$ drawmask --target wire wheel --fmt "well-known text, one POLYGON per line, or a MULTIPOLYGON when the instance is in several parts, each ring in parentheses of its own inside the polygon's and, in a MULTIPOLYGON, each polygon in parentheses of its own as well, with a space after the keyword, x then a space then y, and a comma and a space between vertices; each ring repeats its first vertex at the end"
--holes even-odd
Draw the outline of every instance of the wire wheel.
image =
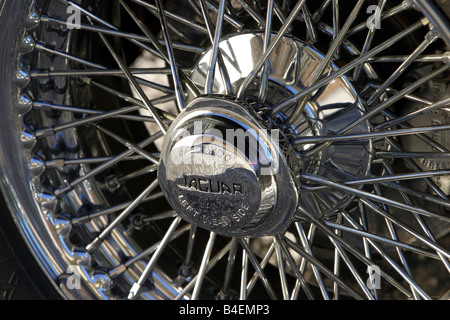
POLYGON ((1 18, 2 27, 10 29, 2 42, 15 44, 2 49, 3 80, 0 153, 3 191, 13 218, 39 264, 63 297, 82 299, 448 299, 449 283, 450 139, 449 32, 444 14, 430 1, 347 1, 209 0, 49 1, 6 1, 1 18), (16 22, 7 14, 18 15, 16 22))

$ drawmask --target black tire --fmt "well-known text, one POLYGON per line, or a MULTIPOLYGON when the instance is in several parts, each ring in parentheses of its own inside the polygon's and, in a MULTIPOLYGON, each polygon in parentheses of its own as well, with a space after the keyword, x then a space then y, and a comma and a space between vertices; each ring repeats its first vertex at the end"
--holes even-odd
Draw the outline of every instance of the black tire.
POLYGON ((8 210, 3 200, 4 199, 0 199, 0 262, 0 300, 55 300, 61 298, 55 291, 50 282, 45 276, 28 249, 18 232, 16 226, 7 214, 8 210))
MULTIPOLYGON (((10 212, 2 196, 0 199, 0 300, 33 300, 60 299, 60 295, 56 294, 54 286, 44 274, 41 268, 35 260, 23 238, 20 234, 9 212, 10 212)), ((16 23, 23 20, 23 7, 21 11, 19 1, 8 1, 0 0, 0 30, 2 30, 0 50, 0 57, 3 66, 0 77, 3 85, 0 90, 2 98, 1 100, 2 110, 6 109, 5 105, 11 103, 11 99, 7 99, 10 88, 7 83, 9 82, 12 63, 12 46, 6 46, 6 43, 12 43, 20 24, 16 23), (10 8, 13 3, 16 8, 10 8), (10 17, 5 18, 6 14, 10 17)))

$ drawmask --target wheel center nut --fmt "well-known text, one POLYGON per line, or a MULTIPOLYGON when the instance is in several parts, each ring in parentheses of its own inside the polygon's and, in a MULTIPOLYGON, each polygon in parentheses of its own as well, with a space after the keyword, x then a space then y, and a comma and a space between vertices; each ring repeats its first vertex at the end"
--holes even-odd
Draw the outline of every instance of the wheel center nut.
POLYGON ((240 104, 229 99, 217 96, 208 96, 195 99, 177 118, 170 128, 166 136, 161 153, 161 161, 158 176, 161 187, 172 207, 182 218, 205 229, 227 236, 238 237, 257 237, 277 234, 285 229, 290 224, 297 205, 297 191, 277 144, 278 135, 277 131, 269 132, 263 128, 249 112, 244 103, 240 104))

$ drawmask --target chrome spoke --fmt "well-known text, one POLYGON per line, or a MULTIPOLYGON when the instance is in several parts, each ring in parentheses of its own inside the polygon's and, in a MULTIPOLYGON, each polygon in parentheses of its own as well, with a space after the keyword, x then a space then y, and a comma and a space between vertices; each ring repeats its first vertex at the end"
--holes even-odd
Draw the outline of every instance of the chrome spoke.
MULTIPOLYGON (((373 262, 364 255, 360 253, 358 249, 351 245, 351 244, 344 241, 340 238, 330 229, 322 222, 318 219, 314 217, 308 212, 303 209, 304 208, 299 208, 301 213, 306 216, 323 232, 331 239, 336 243, 337 243, 350 253, 356 258, 369 267, 373 265, 373 262)), ((400 283, 391 276, 382 270, 380 270, 380 276, 384 278, 387 281, 408 297, 412 297, 408 290, 400 283)), ((389 262, 395 265, 394 261, 387 261, 389 262)), ((386 259, 387 255, 382 255, 386 259)), ((404 277, 408 279, 408 275, 404 277)), ((400 275, 404 275, 403 273, 400 275)))
MULTIPOLYGON (((92 19, 111 29, 100 28, 95 26, 89 26, 80 25, 81 29, 86 28, 95 32, 101 32, 115 36, 123 37, 136 45, 170 63, 169 59, 161 46, 165 44, 164 40, 160 40, 153 36, 146 26, 141 23, 139 19, 137 19, 133 11, 129 10, 128 6, 124 7, 131 15, 145 34, 145 36, 140 36, 121 32, 117 27, 105 21, 82 7, 81 6, 70 1, 64 1, 75 7, 92 19), (144 44, 144 42, 150 42, 156 49, 151 48, 144 44)), ((182 79, 191 93, 198 97, 199 94, 198 90, 189 78, 185 76, 184 71, 176 71, 181 75, 182 79)), ((204 49, 198 48, 184 44, 172 43, 172 46, 180 50, 184 50, 192 52, 197 52, 201 53, 204 49)), ((171 66, 171 72, 174 73, 173 68, 175 66, 171 66)))
POLYGON ((142 156, 149 161, 157 165, 159 165, 159 160, 147 151, 133 143, 119 136, 110 130, 107 129, 99 125, 97 125, 97 129, 125 146, 136 153, 142 156))
POLYGON ((342 224, 338 224, 331 222, 325 222, 325 224, 331 228, 342 231, 351 233, 356 234, 366 239, 371 239, 375 241, 391 245, 397 248, 401 248, 435 259, 439 259, 438 255, 420 248, 409 245, 397 240, 393 240, 379 236, 378 235, 363 231, 358 231, 358 229, 355 229, 344 226, 342 224))
MULTIPOLYGON (((291 254, 288 249, 287 246, 280 235, 279 234, 276 238, 276 242, 280 247, 287 260, 287 262, 291 269, 294 273, 296 278, 297 278, 298 288, 297 290, 299 290, 301 285, 301 287, 305 293, 308 298, 309 299, 313 301, 314 297, 311 290, 309 285, 304 278, 304 277, 302 273, 299 268, 297 268, 291 254)), ((293 298, 295 295, 293 291, 293 293, 293 298)))
MULTIPOLYGON (((208 273, 230 250, 232 246, 233 240, 232 240, 227 243, 214 257, 210 259, 206 269, 205 273, 208 273)), ((175 298, 174 300, 179 300, 181 299, 188 294, 189 291, 193 288, 197 281, 198 275, 195 275, 191 280, 178 294, 175 298)))
MULTIPOLYGON (((428 178, 424 178, 425 181, 428 186, 438 195, 445 200, 449 200, 447 196, 434 181, 428 178)), ((413 171, 418 172, 422 172, 422 170, 418 167, 416 163, 410 159, 405 159, 403 160, 413 171)), ((387 136, 386 140, 391 147, 396 151, 403 151, 396 141, 393 139, 387 136)))
POLYGON ((205 252, 202 260, 195 284, 193 292, 191 299, 196 301, 199 297, 200 292, 202 285, 207 269, 207 265, 208 265, 212 249, 216 238, 216 234, 212 232, 211 231, 209 240, 206 246, 205 252))
MULTIPOLYGON (((240 283, 239 300, 247 300, 248 293, 247 289, 248 271, 248 255, 247 250, 242 249, 242 261, 240 279, 240 283)), ((255 271, 255 280, 258 279, 257 273, 255 271)), ((248 239, 244 239, 243 241, 247 241, 248 241, 248 239)), ((240 244, 242 241, 239 241, 240 244)))
MULTIPOLYGON (((163 59, 165 58, 160 52, 148 46, 144 43, 151 43, 154 45, 156 44, 145 36, 119 31, 118 27, 109 28, 92 25, 80 24, 80 27, 82 30, 89 31, 96 33, 100 33, 105 35, 109 35, 126 39, 138 46, 150 52, 163 59)), ((200 53, 204 50, 200 47, 182 43, 177 42, 173 43, 173 47, 179 50, 196 53, 200 53)), ((53 24, 55 23, 67 27, 68 23, 67 21, 62 20, 47 16, 43 16, 41 20, 45 23, 53 24)), ((48 48, 42 48, 43 50, 53 54, 64 56, 68 54, 63 53, 59 51, 53 52, 53 50, 48 48)), ((156 42, 160 46, 165 45, 164 40, 154 38, 156 42)), ((68 55, 67 58, 71 58, 68 55)))
MULTIPOLYGON (((269 0, 268 2, 266 18, 263 48, 263 53, 267 50, 270 44, 272 27, 273 10, 274 4, 274 0, 269 0)), ((266 61, 263 68, 261 77, 261 81, 258 98, 259 103, 264 103, 266 98, 267 93, 268 81, 268 75, 269 61, 266 61)))
MULTIPOLYGON (((48 232, 57 249, 36 246, 49 260, 42 265, 54 266, 61 279, 66 276, 58 261, 77 265, 84 272, 82 282, 99 298, 199 300, 296 299, 416 299, 447 298, 445 277, 450 273, 450 252, 447 247, 450 205, 450 148, 448 144, 450 101, 447 93, 450 65, 446 36, 421 1, 377 1, 301 0, 185 0, 182 7, 177 1, 147 0, 90 1, 60 0, 49 6, 40 1, 30 2, 39 8, 28 16, 14 47, 13 111, 4 113, 19 130, 18 148, 26 152, 16 158, 26 160, 23 170, 5 175, 7 180, 17 174, 32 178, 28 184, 32 206, 39 215, 12 216, 23 224, 43 220, 44 233, 35 238, 43 243, 48 232), (251 148, 228 145, 214 130, 222 134, 229 129, 268 129, 258 143, 255 162, 251 148), (370 272, 373 266, 384 283, 381 289, 370 272), (80 17, 75 26, 68 17, 73 8, 80 17), (277 170, 259 160, 263 155, 277 170), (374 6, 377 11, 367 20, 374 6)), ((9 147, 0 149, 7 160, 12 156, 9 147)))
POLYGON ((181 111, 185 108, 183 95, 181 83, 179 77, 178 69, 176 63, 171 39, 168 33, 167 24, 163 5, 160 0, 156 0, 159 12, 161 25, 164 36, 167 51, 172 71, 173 81, 174 79, 174 85, 176 89, 177 100, 177 104, 180 111, 181 111))
POLYGON ((374 56, 380 52, 388 48, 403 38, 420 28, 427 25, 429 23, 426 19, 421 21, 417 22, 401 32, 382 43, 365 54, 357 58, 343 67, 318 81, 314 84, 306 88, 301 92, 293 96, 281 103, 274 107, 272 113, 277 114, 283 110, 290 107, 308 95, 328 84, 332 81, 348 72, 356 67, 362 63, 365 63, 367 59, 374 56))
POLYGON ((162 133, 165 134, 167 133, 167 126, 162 120, 157 111, 143 90, 130 71, 128 67, 117 53, 109 42, 103 34, 99 33, 99 36, 106 47, 114 59, 126 76, 129 82, 132 87, 137 93, 147 109, 154 118, 156 122, 160 128, 162 133))
MULTIPOLYGON (((177 104, 180 111, 184 109, 184 104, 182 86, 180 80, 179 70, 177 64, 175 63, 172 43, 170 39, 167 35, 167 24, 164 15, 164 11, 162 7, 159 9, 161 14, 161 25, 163 30, 165 42, 167 50, 167 54, 170 65, 177 100, 177 104)), ((143 22, 139 20, 139 19, 123 0, 119 0, 121 4, 132 18, 133 20, 150 40, 152 40, 153 36, 150 31, 143 22)), ((159 8, 160 2, 157 2, 159 8)))
MULTIPOLYGON (((319 66, 314 72, 314 75, 310 83, 310 86, 313 86, 323 75, 329 67, 331 61, 338 53, 343 41, 347 35, 347 32, 353 23, 357 16, 361 8, 364 3, 364 0, 359 0, 355 6, 347 19, 345 23, 339 31, 325 57, 319 66)), ((290 117, 287 122, 290 123, 291 120, 296 119, 299 115, 303 113, 305 107, 310 96, 307 95, 297 104, 295 112, 290 117)), ((333 5, 337 4, 334 0, 333 5)))
MULTIPOLYGON (((50 168, 56 168, 77 165, 86 165, 93 164, 104 163, 111 160, 115 158, 115 156, 109 156, 105 157, 100 157, 84 158, 70 159, 62 158, 46 160, 47 161, 43 162, 45 167, 50 168)), ((135 161, 142 160, 144 157, 136 155, 134 156, 129 156, 121 161, 135 161)), ((153 152, 152 156, 157 157, 160 155, 153 152)))
MULTIPOLYGON (((301 286, 303 286, 305 282, 302 275, 299 279, 297 275, 297 279, 293 291, 292 289, 292 294, 291 298, 292 300, 297 299, 298 295, 300 292, 301 286)), ((317 228, 312 224, 310 224, 308 234, 306 239, 311 245, 313 244, 313 240, 316 233, 317 228)), ((305 274, 305 271, 308 263, 306 259, 302 257, 298 270, 301 274, 305 274)), ((311 299, 311 295, 307 298, 311 299)), ((295 265, 296 264, 290 263, 291 265, 295 265)), ((299 222, 295 222, 296 225, 299 222)), ((307 293, 307 291, 304 292, 307 293)))
POLYGON ((207 30, 205 26, 195 23, 186 18, 173 13, 168 10, 159 11, 159 8, 160 9, 158 5, 156 6, 145 1, 137 0, 132 0, 135 2, 148 8, 151 12, 157 14, 155 15, 163 14, 168 18, 173 19, 173 20, 181 23, 195 30, 206 34, 207 30))
POLYGON ((305 22, 307 30, 308 35, 307 38, 310 42, 314 43, 318 41, 318 36, 317 31, 312 19, 311 14, 307 5, 305 4, 302 9, 305 22))
POLYGON ((271 299, 277 300, 275 292, 270 284, 267 277, 264 272, 261 268, 254 254, 251 250, 248 244, 245 240, 240 239, 239 241, 251 263, 257 272, 260 279, 271 299))
MULTIPOLYGON (((99 210, 92 213, 81 216, 71 219, 71 224, 75 226, 84 224, 90 222, 95 219, 101 217, 107 216, 116 213, 125 209, 132 205, 133 201, 128 202, 113 206, 103 210, 99 210)), ((143 204, 156 199, 161 198, 164 196, 162 192, 159 192, 152 195, 146 197, 142 200, 141 204, 143 204)))
POLYGON ((315 257, 310 255, 296 244, 289 239, 285 237, 279 239, 285 243, 290 248, 314 265, 323 273, 332 280, 340 285, 344 289, 352 296, 356 299, 361 300, 363 299, 362 296, 355 291, 339 278, 337 277, 329 270, 319 261, 315 257))
POLYGON ((317 10, 312 16, 313 21, 316 23, 319 21, 325 11, 332 1, 333 0, 323 0, 320 6, 317 10))
MULTIPOLYGON (((144 259, 155 252, 161 245, 162 241, 161 240, 128 260, 124 263, 120 265, 116 266, 109 271, 109 273, 112 277, 116 277, 120 275, 133 265, 144 259)), ((185 225, 174 232, 170 238, 169 242, 174 240, 178 238, 188 231, 192 227, 189 225, 185 225)))
POLYGON ((192 257, 195 246, 196 235, 197 231, 197 226, 195 225, 191 225, 187 247, 185 256, 183 262, 182 266, 180 268, 180 275, 183 277, 188 277, 190 274, 190 270, 192 266, 193 260, 192 262, 192 257))
POLYGON ((431 103, 428 105, 415 111, 408 114, 386 122, 376 126, 376 129, 385 129, 405 122, 415 118, 425 113, 431 112, 434 110, 445 107, 446 106, 450 103, 450 98, 449 98, 441 100, 435 103, 431 103))
POLYGON ((361 203, 362 202, 368 207, 372 209, 377 213, 389 220, 403 229, 415 237, 423 242, 431 248, 435 250, 449 259, 450 253, 446 250, 438 245, 432 242, 425 237, 419 234, 414 230, 410 227, 406 225, 399 220, 380 208, 376 205, 370 201, 365 199, 361 199, 361 203))
MULTIPOLYGON (((284 301, 285 300, 289 300, 289 291, 287 283, 285 266, 281 249, 281 245, 275 243, 277 265, 278 267, 281 286, 284 301)), ((276 242, 276 238, 274 238, 273 241, 276 242)))
POLYGON ((118 225, 121 221, 127 217, 135 208, 141 204, 144 200, 158 185, 158 181, 156 179, 126 208, 108 225, 108 227, 103 230, 98 237, 86 246, 86 250, 89 252, 95 251, 105 240, 118 225))
MULTIPOLYGON (((207 6, 205 0, 199 0, 201 13, 200 13, 203 18, 204 19, 208 29, 208 33, 212 44, 217 46, 217 49, 212 49, 213 51, 217 50, 217 61, 222 79, 225 89, 225 94, 232 94, 233 90, 230 83, 230 80, 227 69, 226 69, 222 53, 218 43, 220 39, 218 39, 216 45, 215 35, 213 31, 213 25, 210 17, 208 13, 207 6)), ((211 78, 206 80, 207 84, 205 87, 208 90, 212 91, 212 85, 214 78, 211 73, 207 75, 211 78)), ((220 20, 220 16, 222 16, 222 14, 225 19, 225 13, 218 12, 218 20, 220 20)), ((221 31, 215 30, 219 33, 221 31)), ((192 5, 196 5, 193 2, 192 5)))
MULTIPOLYGON (((311 255, 313 254, 311 248, 309 244, 308 239, 303 228, 300 223, 295 223, 296 228, 303 246, 306 252, 311 255)), ((312 265, 312 269, 317 283, 318 284, 324 300, 330 300, 327 290, 324 284, 321 276, 316 266, 312 265)))
POLYGON ((217 14, 217 18, 211 55, 209 63, 209 68, 207 72, 205 91, 206 94, 211 94, 213 91, 213 86, 215 74, 216 66, 218 62, 218 57, 220 54, 220 50, 219 46, 222 34, 222 28, 224 17, 225 8, 225 4, 226 0, 220 0, 219 5, 219 9, 217 14))
MULTIPOLYGON (((111 95, 115 96, 128 103, 134 104, 146 109, 146 106, 144 102, 129 95, 103 84, 95 80, 88 78, 82 78, 82 81, 91 86, 99 88, 106 92, 110 93, 111 95)), ((160 104, 172 101, 176 98, 174 95, 168 95, 153 99, 149 101, 154 105, 160 104)), ((160 115, 169 120, 174 120, 175 116, 167 112, 155 107, 156 110, 160 115)), ((168 120, 162 120, 166 122, 168 120)))
MULTIPOLYGON (((411 276, 411 272, 407 261, 403 252, 403 249, 399 246, 397 246, 396 249, 398 257, 400 261, 403 266, 403 268, 410 278, 411 276)), ((399 240, 398 234, 392 222, 386 219, 385 220, 386 224, 391 238, 395 241, 399 240)), ((383 196, 382 190, 378 184, 374 185, 374 191, 375 191, 377 195, 383 196)), ((412 285, 410 285, 410 287, 415 299, 418 300, 420 299, 418 294, 414 288, 416 287, 412 285)), ((389 212, 389 208, 387 206, 383 205, 383 209, 387 212, 389 212)))
POLYGON ((61 125, 44 128, 37 129, 35 132, 37 138, 44 138, 49 136, 54 135, 58 132, 78 127, 83 125, 92 124, 101 120, 103 120, 119 115, 133 112, 139 109, 137 105, 136 107, 127 107, 97 115, 90 116, 83 119, 74 121, 61 125))
POLYGON ((384 83, 380 85, 380 86, 367 101, 367 105, 372 105, 396 79, 398 79, 413 62, 428 46, 438 39, 437 35, 432 31, 431 31, 425 36, 425 40, 414 50, 414 52, 409 55, 388 79, 386 79, 384 83))
MULTIPOLYGON (((338 182, 347 185, 359 185, 363 184, 366 185, 375 184, 383 182, 396 181, 416 179, 425 178, 436 176, 450 175, 450 170, 440 170, 438 171, 429 171, 414 173, 400 174, 396 174, 369 178, 357 180, 344 181, 338 182)), ((312 190, 316 191, 320 190, 325 189, 325 186, 317 187, 303 186, 304 189, 312 191, 312 190)), ((299 177, 302 178, 302 176, 299 177)))
MULTIPOLYGON (((341 268, 342 266, 340 256, 338 251, 336 247, 334 250, 334 263, 333 267, 334 267, 333 271, 336 276, 339 277, 341 273, 341 268)), ((333 284, 333 300, 339 300, 340 294, 340 289, 339 285, 335 282, 333 284)), ((364 241, 364 247, 366 255, 367 258, 370 259, 370 252, 367 251, 367 242, 365 238, 364 241)), ((337 224, 341 225, 342 223, 342 214, 338 213, 336 221, 337 224)), ((336 229, 336 236, 341 238, 342 236, 342 231, 336 229)), ((376 300, 377 296, 376 289, 373 293, 373 294, 376 300)))
MULTIPOLYGON (((449 56, 450 52, 447 52, 443 54, 432 54, 422 55, 418 57, 414 60, 415 63, 428 62, 439 62, 443 63, 447 61, 448 61, 449 56)), ((373 63, 384 63, 397 62, 401 63, 410 57, 407 55, 395 55, 393 56, 383 56, 370 58, 369 57, 368 62, 373 63)))
MULTIPOLYGON (((435 238, 424 220, 420 215, 414 214, 415 218, 424 232, 427 236, 432 242, 436 242, 435 238)), ((437 253, 447 270, 448 271, 450 272, 450 261, 443 256, 442 253, 438 252, 437 253)), ((413 202, 408 195, 401 191, 401 194, 407 204, 413 204, 413 202)), ((383 166, 389 174, 393 174, 393 170, 390 164, 383 162, 383 166)), ((444 201, 444 205, 448 205, 448 201, 444 201)), ((428 201, 428 196, 427 199, 428 201)))
POLYGON ((432 158, 445 159, 449 157, 450 157, 450 153, 446 152, 407 152, 385 151, 378 151, 374 154, 376 158, 385 159, 408 159, 417 158, 434 159, 432 158))
MULTIPOLYGON (((232 25, 235 28, 239 30, 241 30, 244 28, 244 24, 243 24, 237 20, 233 17, 226 13, 224 15, 225 22, 226 21, 232 25)), ((217 14, 218 10, 218 8, 213 4, 206 0, 204 1, 208 8, 217 14)))
POLYGON ((167 246, 173 233, 174 233, 177 227, 181 220, 178 216, 172 223, 155 251, 152 256, 144 271, 137 282, 133 286, 130 290, 128 295, 128 299, 135 299, 139 293, 144 283, 152 273, 163 251, 167 246))
MULTIPOLYGON (((108 69, 104 70, 92 69, 74 69, 70 70, 31 70, 30 75, 33 78, 40 78, 63 77, 82 77, 105 76, 123 76, 122 70, 118 69, 108 69)), ((162 74, 171 74, 171 68, 130 68, 130 72, 135 75, 162 74)), ((183 72, 188 72, 191 70, 188 68, 182 68, 183 72)))
MULTIPOLYGON (((260 268, 264 269, 267 265, 275 252, 275 243, 272 243, 265 254, 262 260, 261 259, 260 268)), ((259 279, 258 272, 255 271, 252 277, 246 286, 246 289, 245 289, 248 294, 250 294, 254 287, 258 279, 259 279)))
MULTIPOLYGON (((333 41, 335 42, 340 32, 340 19, 339 4, 339 0, 332 0, 333 23, 333 41)), ((337 48, 334 57, 338 59, 340 54, 340 48, 337 48)))
MULTIPOLYGON (((298 139, 293 143, 300 144, 312 144, 340 142, 348 142, 354 140, 358 140, 379 139, 389 137, 393 137, 407 135, 414 135, 424 133, 445 130, 450 130, 450 125, 440 125, 442 126, 419 127, 415 127, 415 128, 375 132, 371 133, 351 134, 338 134, 329 136, 311 137, 306 137, 298 139)), ((314 152, 304 152, 309 154, 314 152)))
POLYGON ((36 49, 37 50, 45 53, 51 56, 57 56, 77 63, 91 68, 104 69, 102 70, 107 69, 107 68, 101 65, 72 55, 64 52, 47 47, 45 43, 39 42, 38 41, 35 45, 36 49))
MULTIPOLYGON (((63 111, 81 114, 96 115, 104 115, 108 112, 102 110, 70 106, 68 105, 58 105, 46 102, 40 101, 33 101, 33 109, 39 110, 50 111, 63 111)), ((110 114, 109 118, 107 115, 105 119, 111 118, 115 118, 133 121, 150 122, 155 122, 155 120, 151 117, 146 116, 130 115, 121 114, 109 113, 110 114)), ((89 120, 93 122, 97 120, 89 120)))
POLYGON ((330 237, 330 240, 337 250, 340 255, 341 258, 346 265, 347 267, 350 271, 361 289, 369 300, 373 300, 375 299, 357 271, 350 259, 341 247, 334 239, 330 237))
POLYGON ((450 222, 450 217, 437 213, 433 212, 417 207, 409 205, 384 197, 379 196, 371 193, 354 188, 322 178, 316 176, 310 175, 302 175, 303 179, 322 185, 334 188, 357 195, 361 197, 361 202, 365 199, 369 199, 377 202, 382 203, 401 209, 411 212, 438 219, 444 222, 450 222))
MULTIPOLYGON (((375 21, 372 21, 372 23, 368 31, 363 47, 362 47, 360 55, 364 55, 370 48, 372 44, 375 35, 376 29, 376 25, 375 21)), ((355 69, 353 75, 353 79, 354 81, 358 81, 360 77, 362 69, 362 65, 358 65, 355 69)), ((383 12, 384 7, 386 3, 386 0, 380 0, 377 5, 378 10, 379 9, 380 13, 383 12)))
MULTIPOLYGON (((67 193, 73 191, 76 186, 91 178, 95 176, 99 173, 111 167, 132 155, 135 152, 132 150, 128 150, 102 164, 94 169, 91 170, 84 175, 67 184, 62 186, 55 190, 55 196, 61 197, 67 193)), ((162 133, 160 133, 146 139, 137 145, 141 148, 145 147, 152 143, 163 136, 162 133)))
POLYGON ((286 20, 282 27, 279 31, 277 35, 272 41, 270 45, 265 52, 262 57, 254 68, 240 86, 238 94, 238 98, 242 99, 245 95, 247 89, 257 76, 259 72, 264 65, 275 48, 279 42, 283 37, 286 33, 297 15, 300 11, 306 1, 304 0, 300 0, 293 9, 286 20))
POLYGON ((233 272, 236 260, 236 256, 238 247, 238 240, 237 238, 233 238, 231 248, 228 257, 226 270, 225 274, 224 283, 222 288, 220 294, 225 299, 229 298, 230 292, 231 283, 233 272))
MULTIPOLYGON (((419 293, 424 299, 430 299, 422 289, 411 279, 409 275, 400 268, 386 253, 380 246, 375 244, 370 240, 368 240, 373 247, 382 255, 384 259, 390 263, 396 270, 410 285, 413 290, 413 294, 415 295, 415 292, 419 293)), ((346 216, 345 216, 348 220, 353 226, 358 228, 362 228, 363 227, 357 225, 347 214, 346 216)))
MULTIPOLYGON (((374 116, 380 114, 383 110, 387 108, 399 100, 405 95, 413 91, 424 84, 426 82, 434 78, 443 72, 449 69, 450 65, 445 65, 429 74, 429 75, 415 82, 415 83, 404 89, 388 100, 376 107, 357 120, 348 125, 344 128, 340 130, 337 134, 343 134, 347 133, 362 123, 367 121, 374 116)), ((313 155, 325 149, 332 144, 327 142, 322 145, 315 148, 311 150, 306 153, 308 155, 313 155)))
MULTIPOLYGON (((413 5, 412 1, 406 0, 400 4, 386 11, 380 15, 381 20, 380 22, 388 18, 398 14, 406 10, 410 9, 413 5)), ((348 35, 351 36, 356 33, 366 29, 367 27, 367 22, 363 22, 349 30, 348 35)))
POLYGON ((252 6, 248 4, 246 0, 237 0, 238 2, 250 16, 251 17, 261 26, 264 26, 265 22, 263 17, 255 10, 254 10, 252 6))

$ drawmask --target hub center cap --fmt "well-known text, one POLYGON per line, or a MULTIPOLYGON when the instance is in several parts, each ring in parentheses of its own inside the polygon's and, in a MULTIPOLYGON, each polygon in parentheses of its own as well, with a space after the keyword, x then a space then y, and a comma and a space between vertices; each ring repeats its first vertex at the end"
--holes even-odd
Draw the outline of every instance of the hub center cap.
POLYGON ((172 125, 166 136, 161 154, 159 177, 160 184, 170 204, 182 218, 203 228, 223 235, 235 237, 256 237, 276 234, 284 230, 290 224, 297 205, 297 192, 278 147, 278 134, 276 130, 270 132, 261 126, 249 112, 245 104, 215 96, 196 98, 180 115, 172 125))
MULTIPOLYGON (((196 98, 188 96, 191 105, 179 115, 166 136, 161 154, 160 183, 171 205, 185 220, 220 234, 237 237, 256 237, 276 234, 285 230, 292 220, 296 207, 300 206, 310 213, 321 217, 331 215, 348 205, 354 196, 341 190, 317 188, 312 184, 301 180, 302 174, 313 174, 332 181, 356 180, 366 177, 369 172, 372 154, 372 141, 348 141, 333 144, 319 153, 309 152, 315 147, 315 143, 308 143, 308 137, 320 137, 338 132, 364 115, 366 111, 353 87, 345 76, 338 77, 313 94, 302 111, 297 113, 295 105, 274 115, 271 112, 275 106, 308 87, 324 61, 324 56, 314 48, 287 36, 281 40, 268 59, 268 80, 263 102, 255 106, 229 99, 226 95, 238 92, 243 81, 255 67, 264 53, 262 33, 241 33, 224 38, 220 44, 226 78, 218 67, 212 80, 213 95, 196 98), (266 127, 279 128, 282 133, 267 132, 266 127), (277 141, 279 136, 283 138, 280 149, 277 141), (265 113, 261 118, 254 110, 265 113)), ((193 68, 190 77, 201 92, 205 89, 211 54, 211 49, 203 54, 193 68)), ((260 79, 256 79, 247 89, 246 96, 256 101, 261 101, 260 79)), ((351 133, 370 132, 370 124, 366 122, 355 127, 351 133)), ((332 62, 324 72, 330 73, 339 68, 332 62)))

